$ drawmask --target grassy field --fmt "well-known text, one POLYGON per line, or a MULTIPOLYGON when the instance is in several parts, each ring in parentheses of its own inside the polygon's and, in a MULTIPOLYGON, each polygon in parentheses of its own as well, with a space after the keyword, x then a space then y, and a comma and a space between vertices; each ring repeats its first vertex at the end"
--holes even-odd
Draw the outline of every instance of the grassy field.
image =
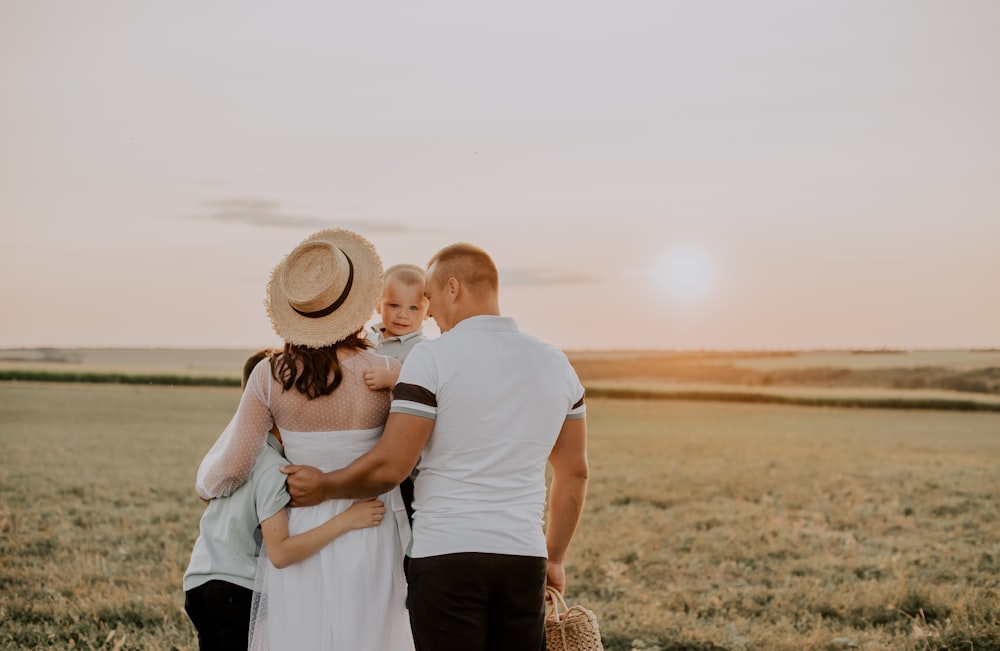
MULTIPOLYGON (((568 356, 592 395, 656 394, 665 398, 838 405, 921 408, 1000 410, 1000 350, 988 350, 842 351, 569 351, 568 356)), ((253 351, 242 349, 78 349, 28 348, 24 349, 0 349, 0 380, 87 382, 118 382, 187 385, 237 383, 242 362, 253 351)))
MULTIPOLYGON (((592 483, 585 517, 570 556, 568 599, 596 610, 608 650, 716 651, 868 649, 933 650, 1000 649, 1000 414, 812 408, 766 405, 592 399, 589 408, 592 483)), ((0 382, 0 558, 0 644, 1 648, 195 649, 193 630, 182 610, 181 582, 202 507, 191 489, 197 462, 227 421, 238 400, 238 389, 0 382)))
POLYGON ((585 529, 574 550, 575 597, 595 607, 615 648, 703 649, 1000 649, 1000 510, 996 497, 1000 467, 1000 418, 993 415, 826 409, 729 404, 593 401, 590 406, 592 481, 585 529))
POLYGON ((584 383, 658 384, 681 389, 697 384, 711 386, 716 391, 740 392, 748 389, 758 393, 794 392, 805 389, 814 393, 840 394, 879 391, 899 397, 931 393, 945 399, 987 401, 1000 404, 1000 353, 992 350, 978 351, 929 351, 871 352, 832 351, 775 353, 769 354, 635 352, 630 357, 628 353, 577 354, 569 356, 584 383))

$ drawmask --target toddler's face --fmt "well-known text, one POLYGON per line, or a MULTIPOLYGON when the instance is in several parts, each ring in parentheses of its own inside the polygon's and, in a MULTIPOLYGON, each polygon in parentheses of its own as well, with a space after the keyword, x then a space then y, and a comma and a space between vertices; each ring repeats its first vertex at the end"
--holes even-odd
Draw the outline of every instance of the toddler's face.
POLYGON ((429 303, 423 292, 422 284, 407 285, 396 279, 391 279, 386 282, 381 299, 377 306, 377 311, 381 315, 386 337, 401 336, 415 331, 420 328, 428 313, 429 303))

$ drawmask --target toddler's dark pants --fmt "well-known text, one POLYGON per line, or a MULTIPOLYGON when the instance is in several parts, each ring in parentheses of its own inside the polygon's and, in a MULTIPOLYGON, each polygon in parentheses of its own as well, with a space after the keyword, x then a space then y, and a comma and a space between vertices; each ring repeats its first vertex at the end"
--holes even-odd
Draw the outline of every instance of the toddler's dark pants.
POLYGON ((185 592, 185 610, 197 630, 200 651, 246 651, 248 644, 251 605, 253 593, 250 589, 220 580, 213 580, 185 592))
MULTIPOLYGON (((403 480, 399 486, 402 498, 412 533, 413 518, 414 510, 412 505, 414 497, 414 483, 410 476, 403 480)), ((404 572, 408 581, 410 580, 408 575, 410 558, 406 554, 408 550, 404 550, 403 566, 404 572)))

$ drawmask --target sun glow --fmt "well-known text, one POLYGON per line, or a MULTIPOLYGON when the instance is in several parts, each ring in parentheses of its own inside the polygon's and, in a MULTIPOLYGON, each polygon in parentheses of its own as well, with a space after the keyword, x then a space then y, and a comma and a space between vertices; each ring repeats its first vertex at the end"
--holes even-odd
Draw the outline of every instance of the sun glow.
POLYGON ((678 245, 664 252, 656 261, 654 268, 654 274, 657 284, 671 302, 688 305, 703 301, 712 293, 716 280, 716 271, 712 259, 700 249, 691 245, 678 245))

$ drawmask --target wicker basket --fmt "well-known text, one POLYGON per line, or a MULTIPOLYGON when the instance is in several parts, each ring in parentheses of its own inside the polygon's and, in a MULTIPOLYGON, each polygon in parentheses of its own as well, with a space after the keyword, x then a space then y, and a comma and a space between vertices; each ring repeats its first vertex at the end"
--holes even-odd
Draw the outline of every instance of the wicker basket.
POLYGON ((551 587, 547 587, 547 594, 551 604, 547 606, 547 611, 545 621, 546 651, 604 651, 596 617, 593 612, 579 605, 569 608, 560 592, 551 587))

